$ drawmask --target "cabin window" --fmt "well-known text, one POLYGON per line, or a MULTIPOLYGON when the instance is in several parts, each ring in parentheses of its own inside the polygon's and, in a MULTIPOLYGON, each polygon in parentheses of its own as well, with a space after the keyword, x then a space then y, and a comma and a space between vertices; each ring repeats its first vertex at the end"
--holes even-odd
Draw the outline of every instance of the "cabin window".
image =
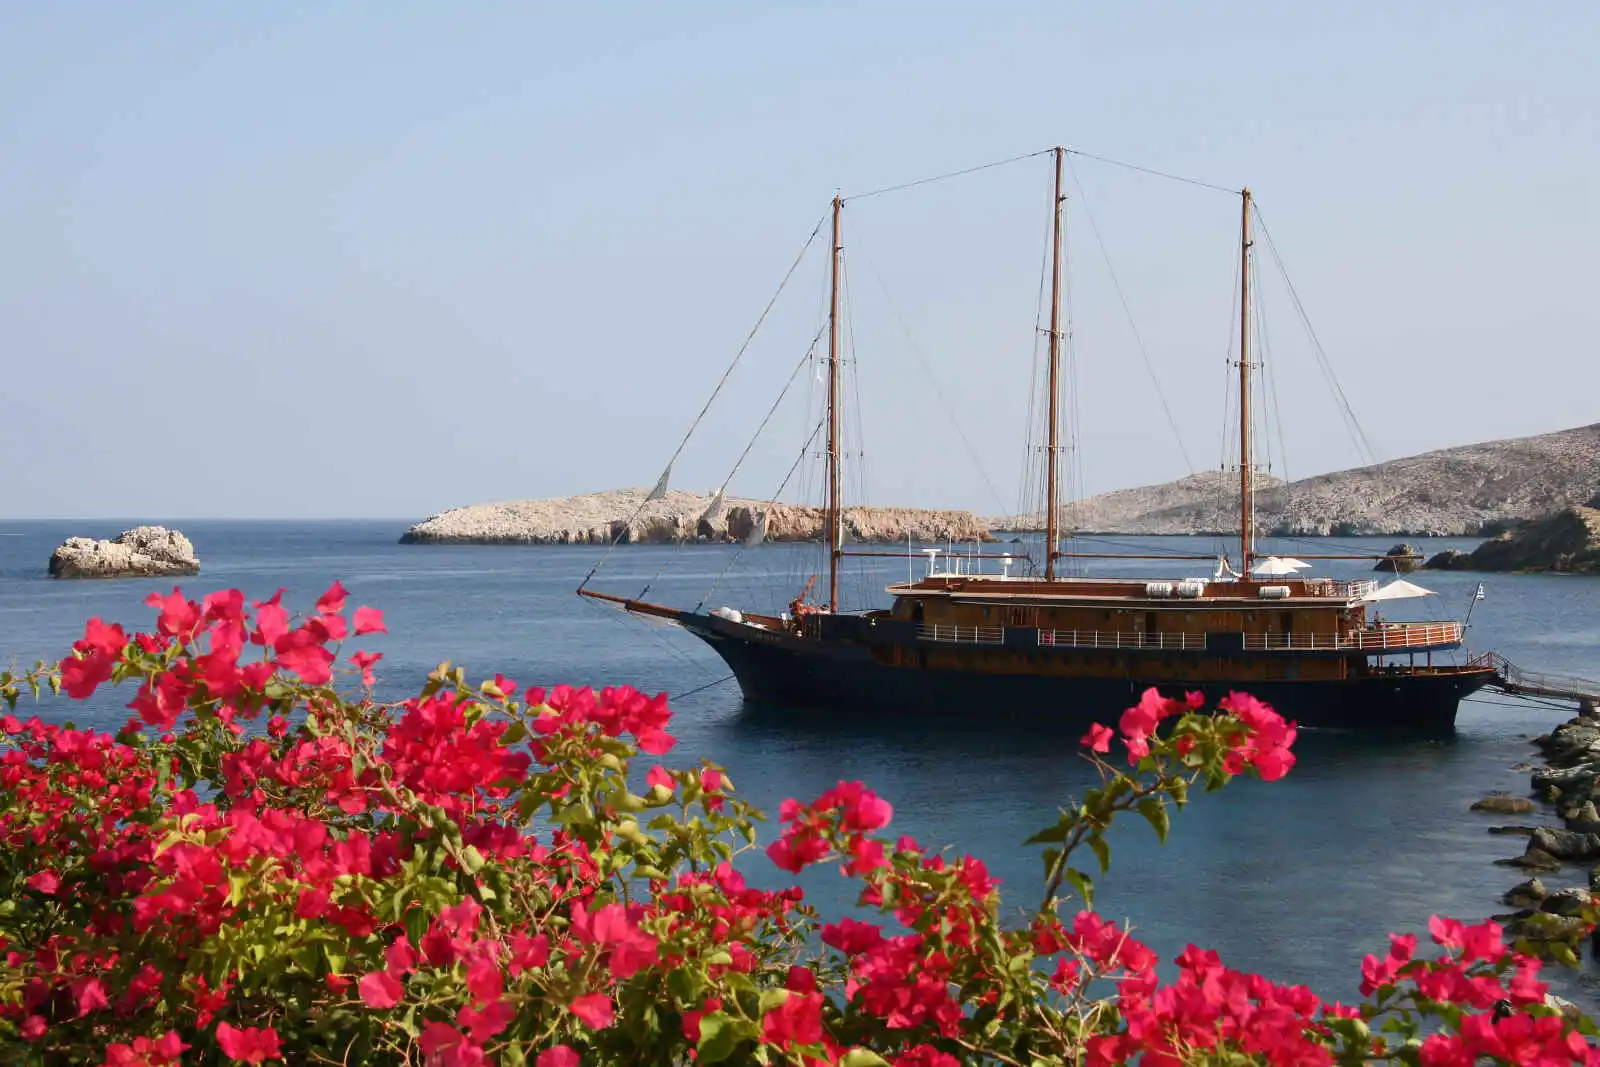
POLYGON ((920 624, 924 619, 924 605, 920 600, 913 603, 911 610, 911 620, 920 624))
POLYGON ((1145 629, 1147 634, 1152 635, 1156 634, 1158 630, 1158 617, 1156 612, 1151 611, 1146 613, 1145 620, 1145 629))

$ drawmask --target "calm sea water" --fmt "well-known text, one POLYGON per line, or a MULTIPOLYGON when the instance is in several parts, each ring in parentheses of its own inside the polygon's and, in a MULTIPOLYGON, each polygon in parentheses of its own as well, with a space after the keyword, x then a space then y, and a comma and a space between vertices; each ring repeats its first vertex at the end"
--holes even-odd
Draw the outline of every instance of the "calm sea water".
MULTIPOLYGON (((1037 855, 1020 844, 1091 778, 1071 735, 996 726, 977 708, 970 726, 885 723, 847 713, 823 718, 750 712, 713 652, 678 630, 644 624, 573 596, 574 587, 606 554, 588 547, 400 546, 398 522, 186 522, 205 569, 185 592, 235 586, 260 599, 285 586, 291 607, 306 607, 335 578, 360 602, 384 609, 391 633, 362 643, 383 653, 381 696, 403 696, 444 658, 485 677, 499 670, 525 684, 628 684, 687 697, 675 703, 676 763, 707 757, 727 766, 740 791, 771 812, 787 796, 810 797, 842 778, 861 778, 894 803, 896 829, 982 856, 1018 908, 1036 903, 1041 881, 1037 855)), ((1496 899, 1519 875, 1492 862, 1520 851, 1521 839, 1491 836, 1468 806, 1487 790, 1525 791, 1529 741, 1570 714, 1486 694, 1464 706, 1452 741, 1394 741, 1327 733, 1302 735, 1296 771, 1279 784, 1241 781, 1218 795, 1200 797, 1178 817, 1164 849, 1140 821, 1113 833, 1114 869, 1101 885, 1100 910, 1131 921, 1168 960, 1190 942, 1218 949, 1228 963, 1309 985, 1326 996, 1353 998, 1363 954, 1384 949, 1388 930, 1423 932, 1433 912, 1473 918, 1505 910, 1496 899)), ((1441 595, 1392 607, 1389 617, 1460 618, 1481 579, 1488 595, 1472 612, 1472 649, 1494 648, 1526 668, 1600 677, 1600 581, 1576 578, 1428 573, 1418 580, 1441 595)), ((92 615, 147 627, 143 597, 171 581, 55 582, 44 576, 50 550, 68 535, 113 536, 129 522, 0 522, 0 663, 60 656, 92 615)), ((768 610, 786 602, 815 568, 809 546, 764 546, 741 554, 721 545, 680 548, 624 547, 611 554, 595 586, 673 604, 707 603, 768 610)), ((86 705, 51 701, 40 713, 107 728, 122 723, 129 693, 108 690, 86 705)), ((1083 551, 1211 551, 1205 539, 1123 539, 1083 546, 1083 551)), ((904 560, 882 560, 846 585, 858 599, 881 599, 882 584, 907 574, 904 560)), ((1593 966, 1556 982, 1562 993, 1594 1004, 1600 981, 1593 966)), ((1389 542, 1342 541, 1336 546, 1287 543, 1265 546, 1286 552, 1382 551, 1389 542)), ((809 871, 804 884, 828 906, 844 904, 831 873, 809 871)), ((1204 575, 1205 563, 1136 564, 1160 578, 1204 575)), ((1319 565, 1315 573, 1358 577, 1364 564, 1341 561, 1319 565)), ((762 857, 745 864, 762 881, 777 878, 762 857)), ((1553 876, 1557 884, 1582 884, 1584 870, 1553 876)), ((1471 542, 1423 542, 1427 553, 1471 542)))

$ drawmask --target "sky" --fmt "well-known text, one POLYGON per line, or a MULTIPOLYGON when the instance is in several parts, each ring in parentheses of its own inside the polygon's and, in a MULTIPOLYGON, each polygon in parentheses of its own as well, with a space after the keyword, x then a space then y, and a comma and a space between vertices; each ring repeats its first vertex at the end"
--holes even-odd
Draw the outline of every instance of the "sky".
MULTIPOLYGON (((1247 185, 1375 458, 1600 422, 1594 248, 1600 247, 1599 6, 1591 4, 893 3, 300 4, 0 6, 0 517, 419 518, 453 505, 652 484, 836 193, 853 195, 1062 145, 1232 189, 1247 185)), ((1017 510, 1039 455, 1028 433, 1051 174, 1048 155, 845 204, 843 221, 854 496, 873 503, 1017 510)), ((1239 198, 1073 156, 1066 201, 1073 493, 1148 484, 1224 464, 1239 198)), ((706 493, 722 483, 775 397, 784 397, 728 491, 759 498, 816 485, 817 364, 802 362, 821 320, 827 235, 810 248, 673 472, 673 486, 706 493)), ((1257 243, 1273 473, 1299 477, 1365 462, 1262 241, 1257 243)))

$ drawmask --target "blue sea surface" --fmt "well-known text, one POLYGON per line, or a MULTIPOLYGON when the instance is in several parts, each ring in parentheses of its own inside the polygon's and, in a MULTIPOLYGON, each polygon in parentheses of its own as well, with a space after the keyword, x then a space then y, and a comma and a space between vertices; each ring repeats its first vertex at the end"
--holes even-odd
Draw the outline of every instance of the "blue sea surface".
MULTIPOLYGON (((572 595, 580 580, 604 560, 595 587, 680 606, 778 609, 817 569, 812 546, 728 547, 402 546, 400 522, 186 522, 182 524, 202 560, 203 574, 180 583, 191 596, 230 586, 262 599, 284 586, 290 609, 304 608, 336 578, 350 588, 353 602, 383 609, 390 632, 358 643, 382 654, 380 697, 404 697, 446 658, 485 678, 499 671, 524 684, 628 684, 676 695, 672 764, 707 758, 726 766, 739 791, 772 814, 784 797, 810 798, 841 779, 860 778, 895 805, 894 830, 980 856, 1001 880, 1009 909, 1035 906, 1041 889, 1040 860, 1020 843, 1093 780, 1072 732, 1010 726, 977 707, 964 725, 875 721, 871 716, 775 714, 745 708, 721 661, 696 639, 674 628, 650 625, 572 595)), ((1485 693, 1463 705, 1454 739, 1424 742, 1307 731, 1296 746, 1300 762, 1286 780, 1270 784, 1241 780, 1216 795, 1200 795, 1176 818, 1165 848, 1141 820, 1113 831, 1113 871, 1100 882, 1099 911, 1129 921, 1168 961, 1190 942, 1221 951, 1224 961, 1347 1000, 1356 997, 1361 956, 1386 949, 1388 930, 1424 933, 1431 913, 1474 919, 1508 910, 1497 899, 1522 873, 1492 862, 1521 852, 1523 840, 1485 832, 1497 820, 1467 810, 1488 790, 1526 793, 1532 739, 1571 713, 1485 693)), ((1600 677, 1600 579, 1426 572, 1412 578, 1440 595, 1389 605, 1386 617, 1461 618, 1481 580, 1487 597, 1473 606, 1469 643, 1474 651, 1497 650, 1526 669, 1600 677)), ((148 629, 152 616, 141 600, 172 580, 54 581, 44 575, 49 552, 68 535, 112 536, 133 522, 0 522, 0 663, 63 655, 91 615, 148 629)), ((105 689, 89 702, 45 701, 38 714, 111 730, 125 721, 130 692, 105 689)), ((908 574, 904 560, 864 560, 845 587, 853 605, 883 602, 883 585, 908 574)), ((1204 538, 1120 538, 1081 551, 1210 552, 1214 543, 1204 538)), ((1205 562, 1093 562, 1093 572, 1178 577, 1210 574, 1205 562)), ((1554 979, 1558 991, 1593 1007, 1600 989, 1593 964, 1554 979)), ((1389 540, 1264 544, 1286 554, 1385 550, 1389 540)), ((849 905, 831 871, 809 871, 802 882, 826 909, 849 905)), ((758 854, 741 862, 755 881, 775 885, 783 876, 758 854)), ((1364 577, 1371 563, 1328 560, 1312 573, 1364 577)), ((1587 872, 1572 867, 1547 882, 1582 885, 1587 872)), ((1473 542, 1421 541, 1424 553, 1473 542)))

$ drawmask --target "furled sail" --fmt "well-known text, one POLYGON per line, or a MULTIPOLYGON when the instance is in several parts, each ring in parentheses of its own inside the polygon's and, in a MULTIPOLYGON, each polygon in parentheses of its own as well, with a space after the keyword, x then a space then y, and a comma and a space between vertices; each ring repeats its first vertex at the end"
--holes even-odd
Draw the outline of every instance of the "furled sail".
POLYGON ((668 491, 668 483, 671 472, 671 463, 664 471, 657 482, 646 498, 647 502, 663 499, 668 491))
POLYGON ((714 494, 710 503, 700 517, 701 522, 714 524, 722 517, 726 509, 724 492, 723 488, 719 488, 714 494))
POLYGON ((757 516, 750 532, 745 539, 745 545, 756 545, 765 541, 767 533, 767 517, 766 512, 761 512, 757 516))

